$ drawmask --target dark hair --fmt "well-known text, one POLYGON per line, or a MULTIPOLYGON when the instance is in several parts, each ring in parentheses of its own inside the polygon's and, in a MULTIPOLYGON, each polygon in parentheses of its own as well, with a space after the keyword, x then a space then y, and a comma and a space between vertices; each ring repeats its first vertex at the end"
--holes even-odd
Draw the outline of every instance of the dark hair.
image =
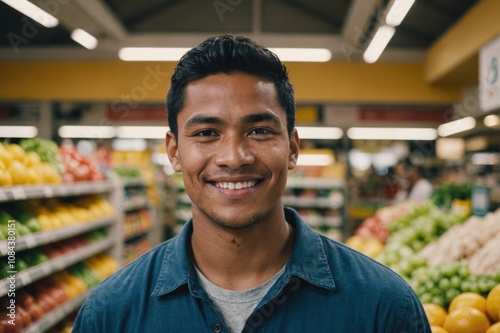
POLYGON ((295 111, 294 90, 289 80, 286 68, 274 53, 246 37, 226 35, 209 38, 183 55, 176 67, 171 79, 171 85, 167 95, 167 114, 169 126, 176 139, 178 134, 177 115, 183 107, 185 87, 189 84, 214 74, 225 74, 244 73, 253 75, 267 82, 273 83, 276 89, 279 103, 286 112, 287 126, 288 133, 291 133, 295 125, 295 111))

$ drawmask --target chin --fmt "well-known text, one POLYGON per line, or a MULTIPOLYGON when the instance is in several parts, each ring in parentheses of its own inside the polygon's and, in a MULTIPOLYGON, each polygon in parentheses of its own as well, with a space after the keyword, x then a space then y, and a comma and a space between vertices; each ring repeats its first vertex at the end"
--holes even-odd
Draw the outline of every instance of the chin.
POLYGON ((248 228, 252 226, 262 219, 262 215, 258 214, 251 216, 244 216, 243 217, 241 213, 237 214, 233 214, 229 217, 225 217, 218 214, 212 214, 211 219, 218 225, 226 229, 233 230, 239 230, 248 228))

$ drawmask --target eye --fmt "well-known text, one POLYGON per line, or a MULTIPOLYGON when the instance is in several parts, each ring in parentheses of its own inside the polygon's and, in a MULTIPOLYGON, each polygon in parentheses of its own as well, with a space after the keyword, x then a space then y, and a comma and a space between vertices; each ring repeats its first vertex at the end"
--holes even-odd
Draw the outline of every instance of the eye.
POLYGON ((206 137, 215 136, 216 134, 216 132, 212 130, 203 130, 198 132, 194 135, 197 136, 202 137, 206 137))
POLYGON ((269 129, 263 128, 254 128, 250 133, 250 135, 264 135, 271 134, 271 131, 269 129))

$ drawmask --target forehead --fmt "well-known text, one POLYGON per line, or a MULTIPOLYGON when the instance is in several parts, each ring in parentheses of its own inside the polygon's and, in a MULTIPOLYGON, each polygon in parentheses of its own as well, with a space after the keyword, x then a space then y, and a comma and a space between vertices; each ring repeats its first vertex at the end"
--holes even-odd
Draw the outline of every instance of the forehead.
POLYGON ((251 104, 265 104, 273 107, 280 107, 277 96, 275 85, 258 77, 247 74, 236 73, 234 74, 221 74, 211 75, 187 85, 185 91, 185 98, 184 107, 188 108, 194 105, 211 103, 226 104, 240 104, 244 103, 251 104))

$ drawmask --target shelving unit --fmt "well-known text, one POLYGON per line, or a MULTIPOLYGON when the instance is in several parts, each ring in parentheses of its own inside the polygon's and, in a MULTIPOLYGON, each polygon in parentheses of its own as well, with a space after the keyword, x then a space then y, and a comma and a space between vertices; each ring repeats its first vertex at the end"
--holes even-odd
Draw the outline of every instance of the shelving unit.
MULTIPOLYGON (((97 218, 88 222, 61 227, 56 229, 16 236, 14 243, 15 256, 16 262, 27 251, 52 244, 91 232, 105 229, 106 237, 54 257, 49 260, 19 271, 16 267, 11 270, 15 277, 16 292, 58 272, 101 253, 106 252, 121 264, 122 260, 123 239, 120 237, 123 221, 120 214, 123 209, 121 197, 122 187, 117 178, 111 176, 109 180, 94 182, 79 182, 66 184, 48 185, 33 185, 0 187, 0 202, 7 208, 10 202, 18 204, 25 200, 70 197, 78 198, 89 195, 101 195, 114 207, 116 213, 112 216, 101 218, 97 218)), ((41 318, 22 331, 24 332, 46 332, 70 314, 78 309, 90 292, 88 290, 78 296, 59 305, 50 312, 45 313, 41 318)), ((6 261, 9 249, 13 245, 7 240, 0 240, 0 259, 6 261)), ((9 280, 6 278, 0 281, 0 297, 7 296, 12 285, 9 280)))
POLYGON ((345 181, 340 179, 316 177, 289 177, 287 181, 286 190, 282 199, 284 205, 298 210, 305 222, 319 231, 324 233, 334 238, 341 240, 347 238, 347 190, 345 181))
POLYGON ((121 217, 123 224, 121 232, 122 242, 124 245, 121 260, 124 264, 133 260, 139 256, 145 251, 158 244, 161 240, 161 234, 159 231, 158 222, 156 216, 156 212, 149 200, 147 194, 147 183, 142 177, 136 177, 132 178, 120 178, 121 187, 120 200, 122 202, 121 217))

